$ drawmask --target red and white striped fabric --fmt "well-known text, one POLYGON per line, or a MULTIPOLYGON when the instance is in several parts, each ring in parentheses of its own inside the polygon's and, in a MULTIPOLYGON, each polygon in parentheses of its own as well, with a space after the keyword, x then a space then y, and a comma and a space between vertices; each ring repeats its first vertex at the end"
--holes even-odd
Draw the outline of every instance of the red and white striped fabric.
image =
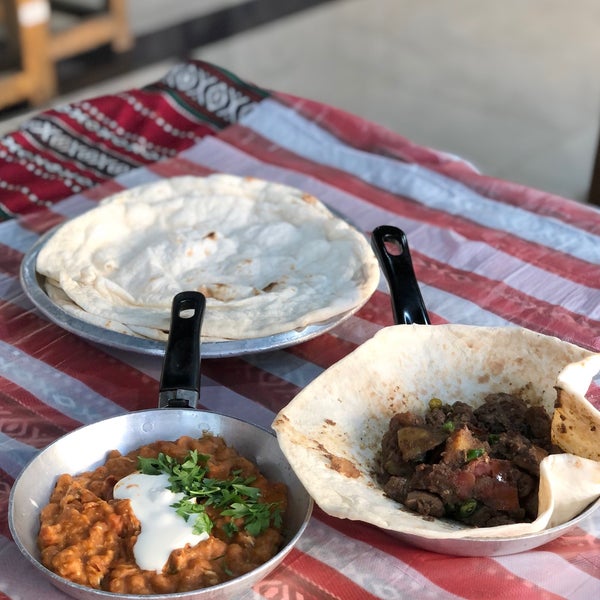
MULTIPOLYGON (((48 322, 31 305, 19 285, 19 265, 25 253, 46 229, 91 207, 116 190, 175 175, 221 172, 260 177, 292 185, 315 195, 366 234, 380 224, 395 224, 407 232, 416 271, 433 323, 451 322, 484 325, 520 325, 600 351, 600 213, 596 209, 504 181, 487 178, 461 159, 415 145, 390 131, 334 108, 281 93, 267 93, 213 66, 196 61, 177 66, 158 86, 82 103, 47 113, 19 133, 0 140, 0 203, 7 218, 0 226, 0 592, 0 598, 65 598, 29 565, 12 542, 7 523, 8 493, 14 478, 36 451, 75 427, 124 412, 156 406, 160 360, 89 343, 48 322), (93 123, 94 140, 111 140, 114 150, 99 158, 103 147, 87 143, 73 122, 93 123), (197 81, 199 71, 219 89, 200 97, 197 81), (212 120, 185 105, 192 102, 211 112, 212 120), (136 113, 115 116, 115 105, 136 113), (79 136, 81 144, 75 150, 70 144, 79 136)), ((283 565, 243 597, 273 599, 458 598, 581 599, 600 597, 600 511, 563 537, 536 550, 512 556, 489 558, 456 558, 415 549, 368 525, 331 518, 317 508, 305 535, 283 565)), ((393 320, 384 279, 379 289, 363 309, 331 332, 289 349, 243 357, 203 360, 203 406, 268 427, 274 416, 307 382, 393 320)), ((600 407, 598 379, 587 396, 600 407)))

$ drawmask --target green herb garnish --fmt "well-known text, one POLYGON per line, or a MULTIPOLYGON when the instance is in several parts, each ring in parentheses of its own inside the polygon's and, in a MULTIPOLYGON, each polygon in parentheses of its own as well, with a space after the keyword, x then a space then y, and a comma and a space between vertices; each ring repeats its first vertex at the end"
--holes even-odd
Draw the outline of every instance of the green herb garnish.
POLYGON ((478 505, 477 501, 474 499, 469 499, 461 504, 458 510, 458 516, 461 518, 465 518, 469 516, 474 513, 478 505))
POLYGON ((491 433, 488 436, 488 442, 491 444, 496 444, 499 440, 500 437, 499 434, 491 433))
MULTIPOLYGON (((208 471, 207 463, 210 456, 202 454, 195 450, 189 452, 181 463, 171 456, 161 453, 155 458, 138 457, 138 468, 144 474, 152 475, 167 474, 169 481, 168 489, 174 493, 183 493, 184 497, 172 505, 178 515, 188 521, 190 517, 195 516, 193 532, 197 534, 210 533, 214 525, 206 510, 206 506, 211 506, 219 510, 221 515, 229 516, 233 519, 243 519, 243 528, 251 535, 255 537, 267 529, 272 522, 276 528, 281 526, 282 518, 279 503, 264 503, 260 501, 260 489, 251 485, 255 481, 255 477, 241 477, 241 471, 234 471, 230 480, 220 480, 207 477, 208 471)), ((233 520, 226 524, 224 528, 227 535, 231 537, 239 528, 233 520)))
POLYGON ((466 459, 467 461, 471 461, 476 459, 484 455, 485 453, 485 449, 483 448, 473 448, 466 451, 466 459))

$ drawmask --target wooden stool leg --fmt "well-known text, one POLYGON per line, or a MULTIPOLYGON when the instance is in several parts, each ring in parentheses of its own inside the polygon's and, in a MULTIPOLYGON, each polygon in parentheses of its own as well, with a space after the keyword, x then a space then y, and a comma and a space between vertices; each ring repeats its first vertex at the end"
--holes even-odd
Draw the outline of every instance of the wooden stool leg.
POLYGON ((112 42, 112 48, 116 53, 128 51, 133 47, 133 37, 129 25, 129 18, 126 0, 108 0, 108 11, 113 20, 114 26, 114 32, 112 42))
POLYGON ((17 64, 19 60, 19 38, 16 14, 16 8, 14 4, 11 0, 2 0, 0 3, 0 22, 4 23, 5 27, 5 50, 4 54, 0 59, 3 68, 5 69, 17 64))
POLYGON ((21 37, 20 46, 23 68, 29 79, 30 83, 29 99, 32 105, 37 106, 45 103, 57 94, 57 77, 55 67, 49 53, 50 35, 50 8, 48 2, 39 2, 39 0, 16 0, 21 37))
POLYGON ((39 106, 47 102, 56 94, 57 86, 56 72, 49 52, 50 32, 49 28, 50 8, 47 0, 10 0, 5 6, 5 14, 7 25, 13 35, 17 37, 21 64, 20 71, 11 76, 0 79, 0 107, 28 100, 33 106, 39 106))

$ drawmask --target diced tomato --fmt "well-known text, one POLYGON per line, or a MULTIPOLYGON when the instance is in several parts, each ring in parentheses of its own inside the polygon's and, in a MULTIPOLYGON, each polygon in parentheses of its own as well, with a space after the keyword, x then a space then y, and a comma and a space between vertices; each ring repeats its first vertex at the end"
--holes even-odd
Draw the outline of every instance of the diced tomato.
POLYGON ((456 495, 462 500, 465 500, 473 497, 473 490, 476 480, 475 474, 465 470, 462 470, 455 473, 452 483, 454 487, 456 495))
POLYGON ((515 511, 519 510, 519 504, 518 491, 516 487, 505 481, 501 481, 493 477, 484 477, 476 479, 473 491, 476 499, 482 502, 494 510, 505 511, 515 511))

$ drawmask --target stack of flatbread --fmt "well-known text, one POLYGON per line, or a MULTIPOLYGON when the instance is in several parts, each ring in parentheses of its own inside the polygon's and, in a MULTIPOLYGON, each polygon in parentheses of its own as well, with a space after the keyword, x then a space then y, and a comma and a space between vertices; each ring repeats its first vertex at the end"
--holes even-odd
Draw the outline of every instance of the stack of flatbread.
POLYGON ((39 252, 35 270, 45 278, 45 290, 54 303, 77 318, 111 330, 157 340, 167 339, 172 299, 179 291, 198 290, 207 297, 202 339, 239 340, 278 334, 335 318, 364 304, 378 286, 379 266, 364 236, 330 212, 318 199, 295 188, 258 179, 219 174, 204 177, 180 176, 119 192, 102 202, 98 207, 62 225, 39 252))

